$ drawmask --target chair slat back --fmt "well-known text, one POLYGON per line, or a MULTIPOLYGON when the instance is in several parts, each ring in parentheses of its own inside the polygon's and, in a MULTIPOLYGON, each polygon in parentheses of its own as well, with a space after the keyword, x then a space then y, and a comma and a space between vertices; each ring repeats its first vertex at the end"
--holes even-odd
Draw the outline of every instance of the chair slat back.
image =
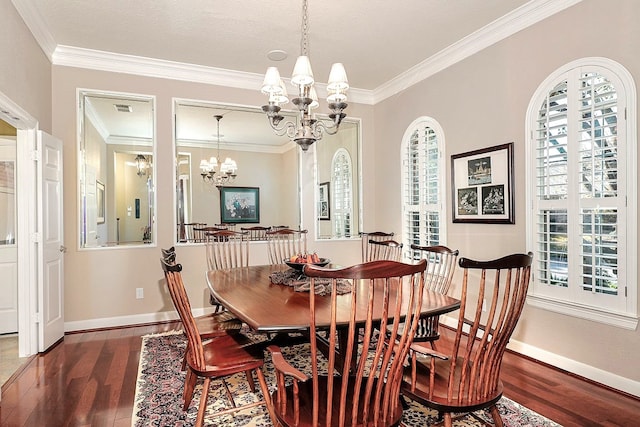
POLYGON ((200 231, 196 229, 198 229, 206 226, 206 223, 188 223, 178 224, 178 242, 204 242, 204 234, 200 231))
POLYGON ((387 240, 375 240, 371 239, 368 243, 369 243, 368 261, 381 260, 401 261, 403 244, 391 239, 387 240))
POLYGON ((374 231, 376 232, 364 232, 360 233, 361 237, 362 253, 362 263, 376 260, 371 258, 370 253, 371 246, 368 242, 371 240, 377 241, 393 239, 394 233, 390 232, 374 231))
POLYGON ((247 233, 238 232, 229 230, 214 231, 216 232, 207 233, 206 249, 208 269, 212 270, 216 270, 240 267, 247 267, 249 264, 249 242, 247 233))
POLYGON ((281 230, 270 231, 266 232, 268 247, 269 262, 273 265, 282 264, 284 259, 287 259, 296 254, 303 254, 307 252, 307 242, 306 240, 307 230, 279 229, 281 230))
POLYGON ((187 337, 189 350, 187 356, 193 366, 201 369, 205 369, 205 361, 201 337, 199 332, 191 310, 191 306, 185 289, 181 274, 182 267, 181 264, 167 261, 165 258, 161 258, 161 263, 164 273, 167 286, 173 302, 183 326, 185 334, 187 337))
POLYGON ((266 232, 271 231, 271 227, 257 226, 250 227, 241 227, 241 231, 248 233, 248 239, 252 241, 262 241, 266 240, 266 232))
MULTIPOLYGON (((415 264, 405 264, 393 261, 376 261, 335 270, 309 265, 304 267, 304 273, 311 278, 311 290, 318 279, 331 280, 330 311, 336 313, 337 305, 351 307, 349 318, 338 319, 334 314, 326 336, 329 341, 327 387, 320 391, 319 340, 317 334, 310 334, 313 387, 313 425, 390 425, 399 421, 402 411, 399 396, 404 361, 407 357, 420 315, 424 284, 425 261, 415 264), (376 344, 372 342, 372 332, 379 323, 374 319, 381 319, 381 331, 388 326, 396 332, 397 340, 390 342, 381 333, 376 344), (348 281, 354 289, 359 286, 367 291, 363 293, 352 292, 338 296, 338 282, 348 281), (403 305, 407 307, 406 324, 410 326, 400 332, 400 312, 403 305), (364 327, 363 343, 359 350, 354 352, 354 346, 358 341, 358 331, 364 327), (338 328, 347 328, 346 342, 338 343, 338 328), (364 311, 365 325, 356 324, 356 312, 364 311), (342 349, 346 363, 341 366, 336 355, 338 348, 342 349), (318 411, 322 398, 326 401, 321 406, 328 408, 324 414, 318 411)), ((320 301, 314 292, 310 292, 310 315, 311 331, 316 330, 316 311, 327 311, 327 300, 320 301)))
POLYGON ((491 261, 476 261, 465 258, 460 259, 459 264, 463 271, 463 278, 460 313, 457 331, 450 361, 451 367, 448 385, 448 402, 455 400, 459 402, 479 401, 494 396, 499 385, 499 377, 502 359, 507 344, 522 312, 530 279, 532 253, 527 254, 515 254, 491 261), (467 339, 462 339, 466 332, 465 324, 469 329, 467 339), (454 364, 461 368, 455 376, 454 364))

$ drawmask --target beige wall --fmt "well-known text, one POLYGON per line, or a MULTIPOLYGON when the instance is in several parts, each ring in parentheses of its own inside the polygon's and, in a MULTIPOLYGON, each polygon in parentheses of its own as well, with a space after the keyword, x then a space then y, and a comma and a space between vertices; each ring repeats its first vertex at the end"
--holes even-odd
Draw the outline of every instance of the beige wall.
POLYGON ((51 64, 9 0, 0 1, 0 28, 2 32, 0 39, 0 91, 14 103, 39 121, 39 128, 51 133, 51 64))
MULTIPOLYGON (((53 134, 64 141, 64 183, 65 241, 69 249, 65 257, 65 321, 70 328, 86 327, 113 318, 113 324, 138 320, 147 314, 150 321, 160 312, 174 313, 161 280, 163 276, 159 264, 159 247, 168 247, 174 244, 175 229, 173 167, 172 97, 224 103, 259 106, 265 101, 258 90, 246 90, 58 66, 54 66, 52 72, 54 109, 53 114, 53 134), (105 91, 124 92, 156 96, 156 156, 154 162, 157 172, 157 246, 84 250, 77 250, 78 243, 77 156, 77 88, 105 91), (144 288, 144 299, 135 299, 135 288, 144 288)), ((344 242, 333 248, 331 242, 314 242, 313 211, 313 150, 301 156, 302 202, 302 225, 310 230, 310 248, 321 254, 332 253, 345 264, 359 261, 359 242, 344 242)), ((205 259, 204 247, 200 245, 179 247, 179 256, 184 268, 184 275, 194 309, 209 307, 204 283, 205 259)), ((349 105, 348 113, 371 124, 372 106, 349 105)), ((259 175, 255 165, 245 165, 238 159, 240 173, 238 185, 248 185, 249 176, 259 175)), ((266 245, 255 242, 251 256, 251 263, 267 263, 266 245)), ((282 174, 291 176, 291 169, 296 166, 295 152, 284 154, 286 166, 282 167, 282 174)), ((268 214, 276 207, 264 200, 262 206, 268 214)), ((366 134, 371 147, 371 130, 363 126, 363 139, 366 134)), ((269 130, 265 118, 265 130, 269 130)))
MULTIPOLYGON (((614 7, 602 7, 603 3, 595 0, 586 0, 481 52, 376 105, 374 109, 376 140, 375 169, 389 171, 375 176, 377 224, 398 231, 402 228, 399 210, 387 208, 400 202, 400 149, 401 139, 408 125, 419 116, 431 116, 443 127, 446 143, 446 176, 450 177, 450 155, 499 144, 515 142, 515 225, 452 224, 450 212, 451 196, 447 194, 448 246, 460 250, 462 256, 479 259, 488 259, 514 252, 526 251, 525 206, 525 115, 530 99, 542 81, 556 69, 569 62, 582 57, 608 57, 620 63, 630 71, 637 83, 640 76, 640 28, 635 21, 640 14, 640 2, 633 0, 617 0, 614 7)), ((640 381, 637 356, 640 351, 640 332, 626 330, 555 313, 527 306, 514 338, 527 344, 636 381, 640 381)))

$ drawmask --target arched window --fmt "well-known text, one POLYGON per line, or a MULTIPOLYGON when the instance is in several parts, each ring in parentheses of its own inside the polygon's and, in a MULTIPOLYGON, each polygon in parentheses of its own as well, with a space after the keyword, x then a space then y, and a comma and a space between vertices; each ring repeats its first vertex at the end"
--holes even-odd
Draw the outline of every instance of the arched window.
POLYGON ((414 121, 408 128, 403 138, 402 151, 402 170, 403 230, 402 237, 405 249, 405 253, 411 260, 419 257, 419 253, 411 253, 410 244, 425 246, 442 244, 446 243, 445 189, 444 180, 445 169, 444 164, 444 135, 440 126, 433 118, 423 117, 414 121))
POLYGON ((635 327, 637 293, 636 252, 636 169, 635 88, 632 78, 624 68, 612 61, 602 58, 585 58, 566 65, 547 78, 533 96, 527 114, 527 198, 532 204, 527 213, 528 245, 534 252, 534 264, 530 303, 551 310, 625 327, 635 327))
POLYGON ((331 189, 333 235, 335 237, 350 237, 352 232, 353 206, 353 195, 352 188, 354 176, 353 175, 352 160, 348 150, 341 148, 336 151, 332 160, 332 173, 330 191, 331 189))

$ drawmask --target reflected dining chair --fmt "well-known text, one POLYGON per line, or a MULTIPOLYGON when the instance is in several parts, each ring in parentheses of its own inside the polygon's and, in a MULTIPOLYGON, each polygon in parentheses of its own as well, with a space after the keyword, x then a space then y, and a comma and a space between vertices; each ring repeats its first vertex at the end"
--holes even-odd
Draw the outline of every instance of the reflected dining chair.
POLYGON ((204 340, 192 314, 191 307, 184 286, 181 275, 182 266, 176 263, 171 264, 161 259, 162 266, 168 286, 184 328, 188 343, 186 352, 187 372, 183 397, 184 401, 183 410, 187 410, 191 403, 198 378, 203 378, 203 385, 195 425, 201 427, 204 423, 204 418, 207 407, 207 399, 211 380, 221 380, 230 404, 226 409, 217 412, 212 416, 217 416, 232 413, 265 404, 268 410, 271 406, 269 402, 270 398, 267 384, 262 369, 264 363, 262 346, 254 343, 242 334, 226 335, 204 340), (246 374, 251 391, 255 393, 255 385, 253 381, 253 373, 257 376, 263 396, 262 400, 238 406, 225 380, 229 376, 242 372, 246 374))
POLYGON ((268 248, 269 262, 273 265, 283 264, 284 260, 289 258, 293 255, 299 254, 303 254, 307 252, 307 242, 306 240, 307 230, 280 229, 275 231, 270 231, 266 233, 268 248))
POLYGON ((277 345, 268 346, 275 368, 277 387, 271 397, 273 424, 288 426, 388 426, 399 424, 402 414, 402 407, 399 394, 403 368, 420 314, 426 262, 407 264, 391 261, 376 261, 339 269, 331 269, 310 265, 304 266, 304 274, 311 278, 311 289, 314 289, 316 280, 331 281, 331 295, 321 298, 310 292, 309 302, 310 328, 310 353, 311 373, 308 375, 300 371, 287 360, 277 345), (371 330, 377 322, 394 326, 394 331, 399 328, 401 305, 407 305, 406 320, 411 327, 391 346, 382 333, 377 343, 371 339, 371 330), (328 316, 331 324, 317 328, 317 318, 339 311, 339 307, 350 307, 349 314, 328 316), (320 354, 319 347, 324 340, 312 332, 320 329, 326 334, 327 349, 325 357, 320 354), (351 292, 338 296, 337 288, 346 282, 353 288, 357 287, 364 292, 351 292), (356 345, 359 327, 365 328, 365 338, 361 348, 356 345), (343 348, 337 344, 339 333, 346 333, 343 339, 346 344, 343 348), (343 352, 345 363, 340 363, 336 354, 338 349, 343 352))
POLYGON ((391 239, 387 240, 373 240, 369 240, 369 254, 368 252, 369 260, 367 261, 382 260, 401 261, 403 244, 391 239))
POLYGON ((460 314, 452 349, 445 354, 435 351, 422 342, 414 342, 411 348, 410 364, 406 367, 402 387, 402 394, 426 406, 436 410, 444 417, 444 426, 452 426, 453 413, 468 413, 488 407, 496 426, 504 425, 495 403, 502 397, 503 385, 500 379, 501 363, 506 346, 522 312, 530 279, 532 253, 511 255, 491 261, 476 261, 461 257, 459 264, 463 271, 460 314))
MULTIPOLYGON (((459 252, 442 245, 428 246, 423 246, 411 244, 411 253, 415 260, 423 259, 427 259, 427 269, 425 281, 425 288, 444 295, 448 293, 454 275, 459 252)), ((421 317, 414 341, 430 342, 432 348, 436 349, 436 342, 439 338, 439 324, 440 316, 421 317)))
POLYGON ((271 231, 271 227, 257 226, 250 227, 241 227, 241 231, 248 233, 249 240, 254 241, 262 241, 266 240, 266 232, 271 231))
POLYGON ((371 246, 369 242, 372 240, 377 241, 393 239, 394 233, 392 232, 388 232, 376 231, 374 232, 361 232, 362 258, 362 262, 368 262, 373 260, 370 255, 371 246))
POLYGON ((199 240, 200 232, 195 229, 201 228, 206 226, 206 223, 199 223, 184 223, 178 224, 178 242, 193 242, 202 241, 204 240, 199 240))

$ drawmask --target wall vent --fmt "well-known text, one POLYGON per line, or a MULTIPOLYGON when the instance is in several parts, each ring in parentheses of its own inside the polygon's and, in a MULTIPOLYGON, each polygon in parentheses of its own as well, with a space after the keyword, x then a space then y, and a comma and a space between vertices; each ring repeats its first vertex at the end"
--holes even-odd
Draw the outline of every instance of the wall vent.
POLYGON ((123 112, 128 113, 132 112, 132 108, 131 105, 123 104, 114 104, 114 106, 118 112, 123 112))

